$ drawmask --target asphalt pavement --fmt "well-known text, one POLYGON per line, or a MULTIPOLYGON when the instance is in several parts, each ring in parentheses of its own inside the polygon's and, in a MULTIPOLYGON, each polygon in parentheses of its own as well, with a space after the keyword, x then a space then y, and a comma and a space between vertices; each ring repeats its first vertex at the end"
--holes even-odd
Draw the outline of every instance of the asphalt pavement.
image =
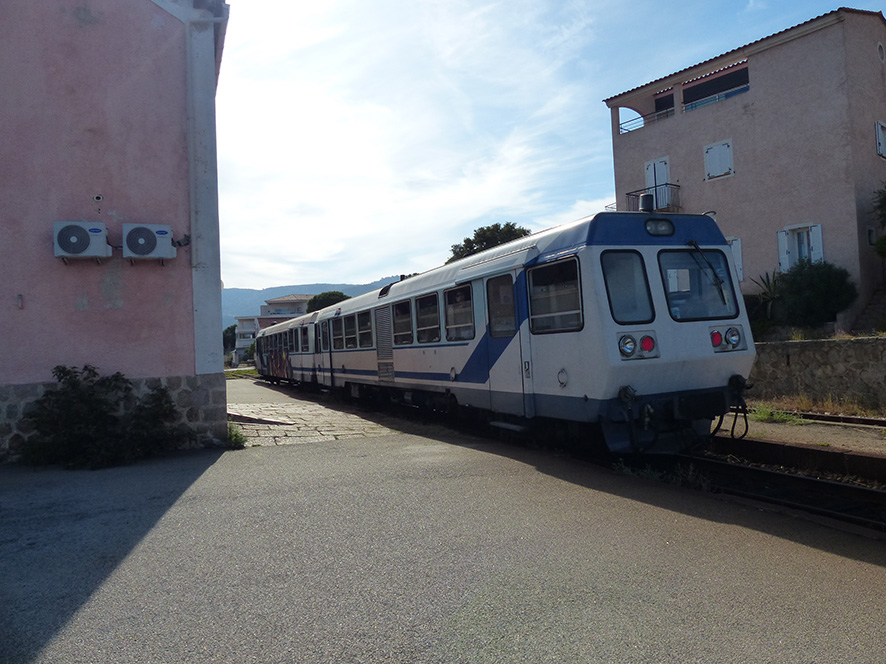
MULTIPOLYGON (((261 445, 243 450, 187 452, 130 467, 92 471, 35 470, 0 466, 0 662, 189 662, 421 663, 488 662, 714 663, 719 662, 886 662, 886 544, 802 519, 599 468, 565 457, 456 433, 436 425, 381 423, 367 415, 367 430, 340 429, 328 439, 261 445)), ((236 380, 239 402, 287 404, 287 392, 236 380)))

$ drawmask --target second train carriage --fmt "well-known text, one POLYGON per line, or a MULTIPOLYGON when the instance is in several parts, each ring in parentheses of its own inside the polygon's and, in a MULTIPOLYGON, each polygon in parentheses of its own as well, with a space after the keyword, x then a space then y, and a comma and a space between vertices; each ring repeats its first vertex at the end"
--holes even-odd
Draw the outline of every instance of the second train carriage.
POLYGON ((262 330, 257 336, 256 365, 263 378, 346 389, 355 395, 372 391, 444 407, 461 406, 490 412, 493 418, 515 422, 555 420, 599 424, 609 449, 615 453, 675 451, 710 431, 711 421, 741 401, 741 392, 754 360, 754 349, 727 242, 713 220, 705 215, 660 215, 645 213, 603 213, 491 249, 310 314, 262 330))

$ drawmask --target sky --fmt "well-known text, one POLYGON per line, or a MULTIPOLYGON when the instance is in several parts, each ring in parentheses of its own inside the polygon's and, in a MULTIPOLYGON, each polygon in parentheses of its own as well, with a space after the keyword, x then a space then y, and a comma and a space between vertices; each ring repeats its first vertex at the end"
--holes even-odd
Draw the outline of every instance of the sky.
MULTIPOLYGON (((610 111, 602 100, 836 9, 841 5, 815 0, 657 0, 281 0, 228 0, 231 9, 216 100, 223 286, 257 289, 290 284, 367 283, 392 275, 422 272, 446 262, 452 246, 488 224, 511 222, 535 231, 576 220, 615 202, 610 111)), ((855 1, 852 8, 882 11, 882 3, 855 1)))

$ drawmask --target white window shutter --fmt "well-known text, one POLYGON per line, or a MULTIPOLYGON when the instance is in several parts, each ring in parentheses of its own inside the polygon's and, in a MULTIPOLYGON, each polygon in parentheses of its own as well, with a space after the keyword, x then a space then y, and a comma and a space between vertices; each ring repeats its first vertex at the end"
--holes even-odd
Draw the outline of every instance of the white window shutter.
POLYGON ((733 174, 733 162, 731 141, 724 141, 719 143, 706 146, 704 150, 705 159, 706 179, 710 179, 733 174))
POLYGON ((787 230, 779 230, 777 234, 778 260, 778 270, 783 273, 788 271, 790 269, 789 234, 787 230))
POLYGON ((810 260, 814 263, 823 261, 822 226, 820 225, 812 225, 809 227, 810 245, 810 260))
POLYGON ((876 126, 877 153, 882 156, 886 157, 886 124, 877 121, 876 126))

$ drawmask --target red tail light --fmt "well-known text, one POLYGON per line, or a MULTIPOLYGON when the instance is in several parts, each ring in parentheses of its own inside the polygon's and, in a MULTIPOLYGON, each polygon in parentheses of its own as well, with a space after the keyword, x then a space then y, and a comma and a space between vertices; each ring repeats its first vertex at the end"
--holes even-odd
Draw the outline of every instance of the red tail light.
POLYGON ((711 334, 711 342, 713 347, 718 347, 722 344, 723 340, 723 336, 720 332, 715 330, 711 334))
POLYGON ((641 338, 640 345, 642 350, 647 353, 652 352, 655 348, 655 340, 650 336, 645 336, 641 338))

